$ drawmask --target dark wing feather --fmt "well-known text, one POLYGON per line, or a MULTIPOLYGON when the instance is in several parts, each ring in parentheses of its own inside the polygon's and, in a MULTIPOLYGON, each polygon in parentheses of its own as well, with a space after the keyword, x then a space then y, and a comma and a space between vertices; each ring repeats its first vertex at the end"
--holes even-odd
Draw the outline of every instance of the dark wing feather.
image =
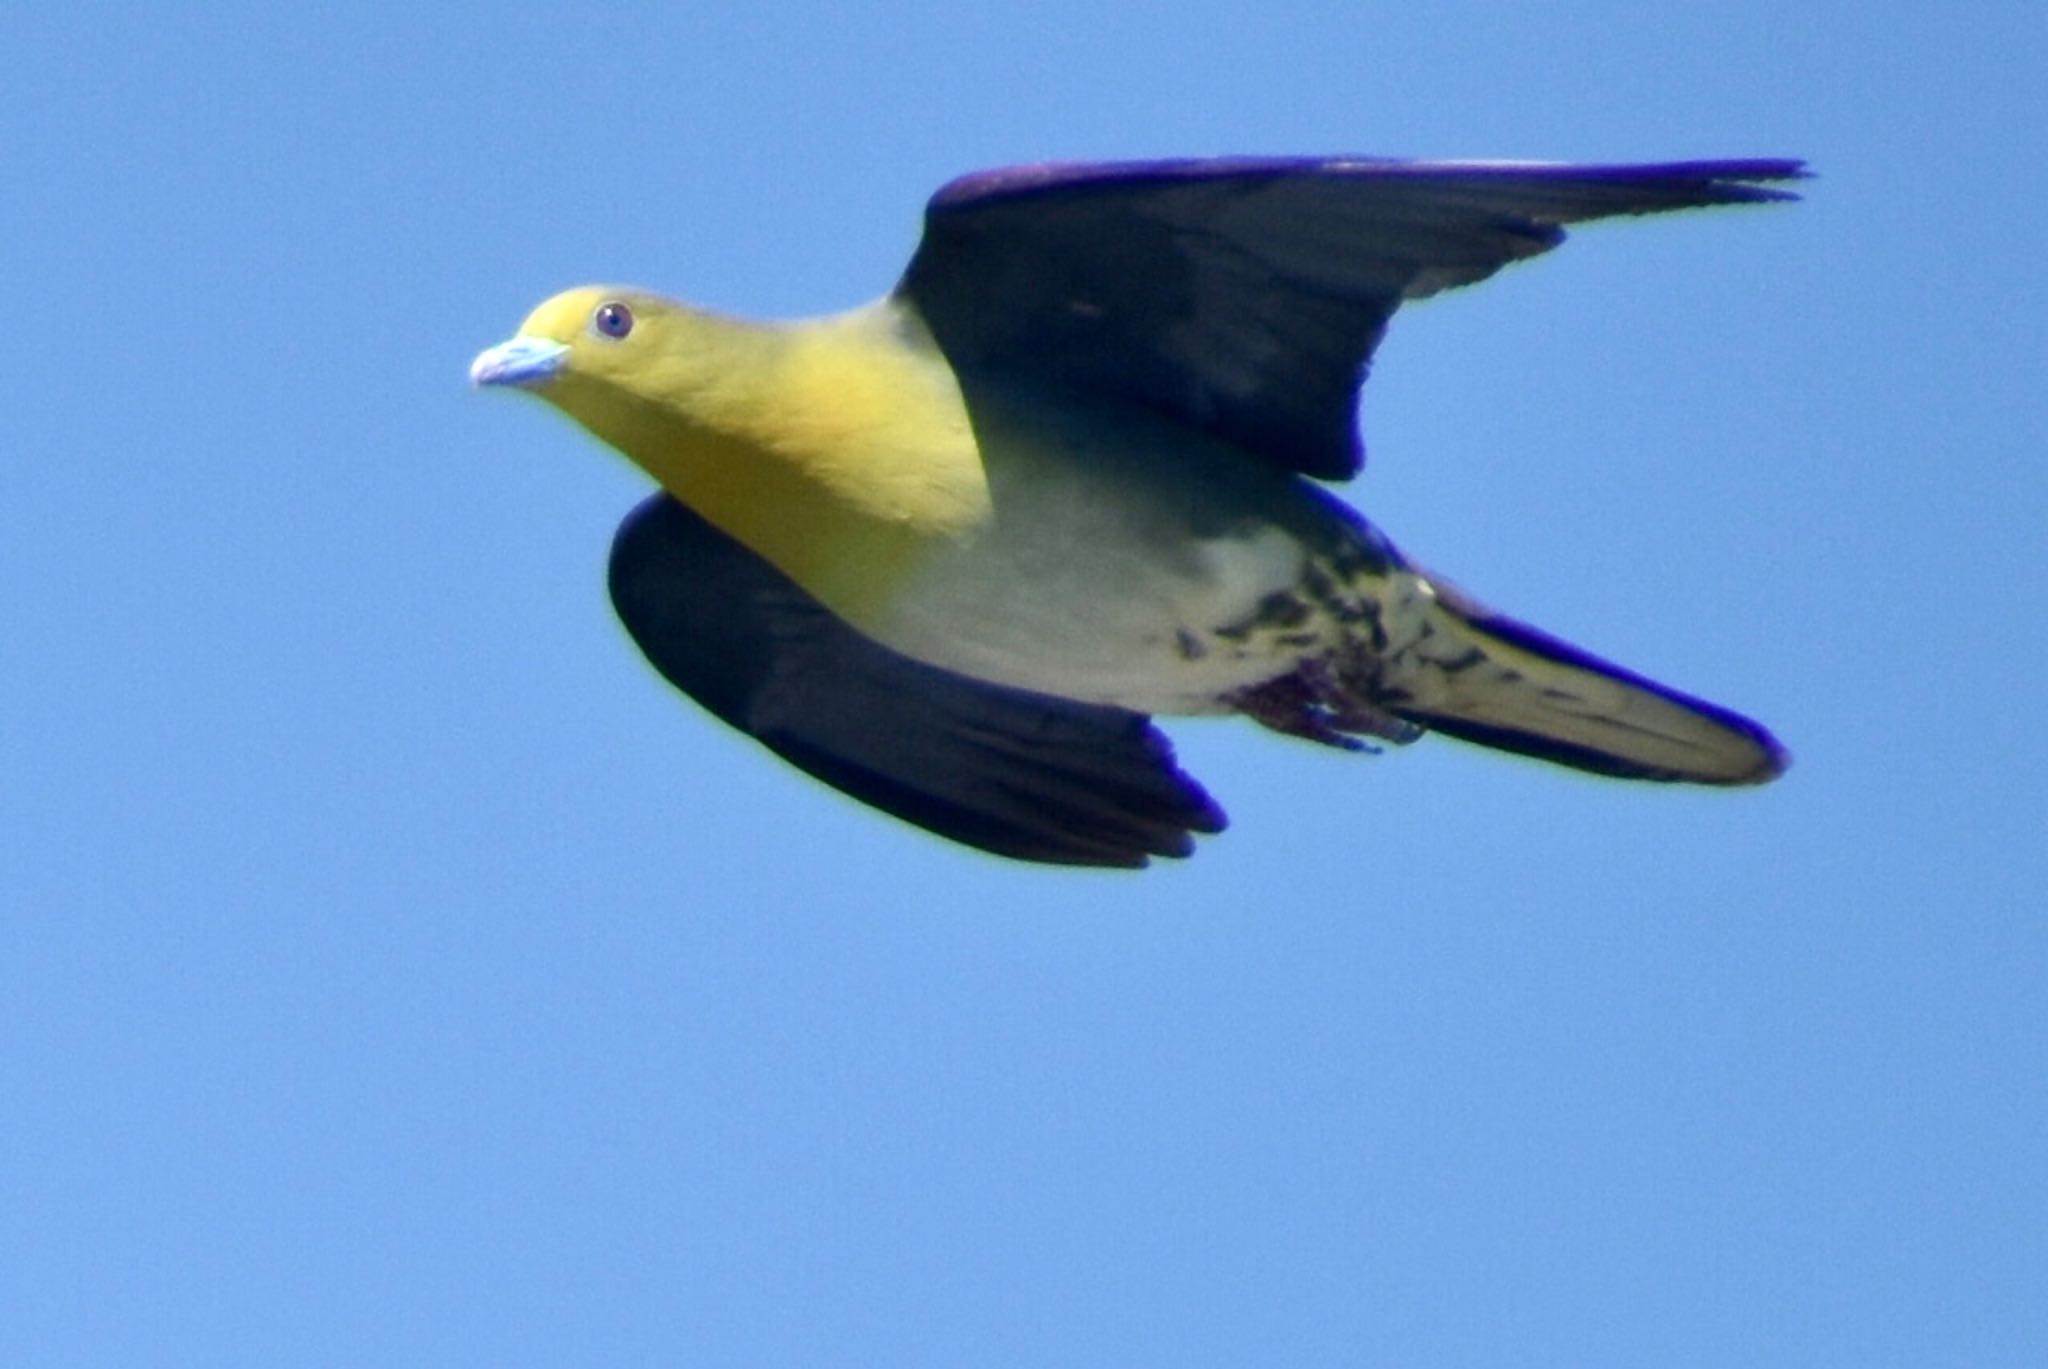
POLYGON ((1755 183, 1801 176, 1798 161, 1750 160, 1612 166, 1410 162, 1376 159, 1241 159, 1012 168, 963 177, 942 188, 928 205, 924 237, 897 291, 919 310, 950 360, 960 369, 996 368, 1131 401, 1226 436, 1262 459, 1322 480, 1349 478, 1364 460, 1357 431, 1357 392, 1386 323, 1400 302, 1475 281, 1563 240, 1561 225, 1608 216, 1793 197, 1755 183))
POLYGON ((1176 767, 1169 742, 1141 715, 978 682, 903 657, 858 634, 759 557, 665 494, 657 494, 628 515, 614 542, 608 577, 619 617, 652 664, 674 685, 716 715, 814 776, 856 798, 947 838, 1005 856, 1050 863, 1138 867, 1151 855, 1182 856, 1192 851, 1192 833, 1221 831, 1225 816, 1196 782, 1176 767))

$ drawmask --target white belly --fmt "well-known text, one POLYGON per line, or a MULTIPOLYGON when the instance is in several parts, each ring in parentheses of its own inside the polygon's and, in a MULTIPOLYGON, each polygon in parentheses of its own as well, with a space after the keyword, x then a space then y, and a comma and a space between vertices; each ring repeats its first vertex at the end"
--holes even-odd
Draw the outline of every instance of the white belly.
POLYGON ((1014 545, 999 536, 934 556, 900 590, 888 615, 871 629, 872 635, 905 654, 978 678, 1081 700, 1158 713, 1216 712, 1219 696, 1281 674, 1290 664, 1218 633, 1253 617, 1265 596, 1298 583, 1306 560, 1302 547, 1284 532, 1268 527, 1247 538, 1188 542, 1169 558, 1148 557, 1144 545, 1073 538, 1063 548, 1014 545))
POLYGON ((1186 430, 1145 418, 1028 406, 1028 424, 1005 424, 1001 404, 984 403, 974 409, 993 512, 975 533, 931 550, 889 596, 888 606, 862 629, 903 653, 978 678, 1072 698, 1159 713, 1217 712, 1219 696, 1281 675, 1314 649, 1299 640, 1321 629, 1342 637, 1334 623, 1295 624, 1293 648, 1277 654, 1272 635, 1244 632, 1271 596, 1293 592, 1323 548, 1356 545, 1356 525, 1317 491, 1186 430))

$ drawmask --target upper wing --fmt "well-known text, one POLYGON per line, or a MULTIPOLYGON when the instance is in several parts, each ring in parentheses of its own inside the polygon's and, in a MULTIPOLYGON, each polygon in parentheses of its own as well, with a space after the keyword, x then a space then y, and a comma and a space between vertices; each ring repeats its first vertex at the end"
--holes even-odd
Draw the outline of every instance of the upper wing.
POLYGON ((928 205, 924 237, 897 291, 917 308, 956 367, 998 367, 1139 403, 1226 436, 1261 458, 1317 478, 1348 479, 1362 465, 1355 400, 1372 352, 1399 302, 1477 280, 1563 240, 1561 225, 1606 216, 1795 197, 1755 183, 1801 176, 1798 161, 1759 160, 1623 165, 1404 162, 1380 159, 1244 159, 1030 166, 974 174, 945 185, 928 205))
POLYGON ((1151 855, 1182 856, 1192 851, 1192 833, 1221 831, 1225 816, 1198 784, 1176 767, 1170 745, 1144 716, 974 681, 903 657, 856 633, 763 560, 666 494, 656 494, 626 518, 614 542, 608 575, 612 599, 628 631, 661 674, 711 712, 811 774, 863 801, 948 838, 1005 856, 1051 863, 1137 867, 1151 855))

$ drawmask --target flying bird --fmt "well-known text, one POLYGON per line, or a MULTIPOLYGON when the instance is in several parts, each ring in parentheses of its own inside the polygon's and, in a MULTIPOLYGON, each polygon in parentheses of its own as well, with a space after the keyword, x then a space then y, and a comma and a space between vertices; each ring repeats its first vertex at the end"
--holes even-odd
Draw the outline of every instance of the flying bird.
POLYGON ((713 314, 638 288, 589 285, 553 296, 470 368, 474 384, 530 389, 641 466, 661 487, 626 518, 611 549, 609 589, 622 621, 655 668, 706 709, 829 785, 939 835, 1007 857, 1068 865, 1141 866, 1224 828, 1224 813, 1176 761, 1152 714, 1242 714, 1278 732, 1353 750, 1437 733, 1607 776, 1720 785, 1758 784, 1781 774, 1788 756, 1764 727, 1485 608, 1414 562, 1325 486, 1361 470, 1356 403, 1369 361, 1396 308, 1554 248, 1568 224, 1604 217, 1795 198, 1775 184, 1804 174, 1788 159, 1583 166, 1349 158, 1200 160, 1012 167, 953 180, 928 203, 922 240, 896 288, 864 308, 798 322, 758 323, 713 314))

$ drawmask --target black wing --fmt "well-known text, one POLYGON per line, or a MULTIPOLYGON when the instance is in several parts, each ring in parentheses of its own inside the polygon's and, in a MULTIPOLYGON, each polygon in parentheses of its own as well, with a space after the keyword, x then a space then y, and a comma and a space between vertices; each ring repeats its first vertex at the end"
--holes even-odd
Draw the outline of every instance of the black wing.
POLYGON ((1801 176, 1796 160, 1749 160, 1615 166, 1412 162, 1378 159, 1244 159, 1010 168, 963 177, 942 188, 928 205, 924 237, 897 291, 917 308, 956 368, 996 367, 1133 401, 1227 436, 1260 458, 1319 479, 1348 479, 1362 464, 1355 400, 1372 353, 1399 303, 1476 280, 1561 242, 1563 223, 1687 207, 1795 198, 1754 183, 1801 176))
POLYGON ((1152 855, 1183 856, 1192 852, 1192 833, 1222 831, 1225 816, 1198 784, 1176 767, 1170 743, 1141 715, 978 682, 903 657, 858 634, 763 560, 666 494, 656 494, 627 517, 613 542, 609 589, 621 620, 653 665, 674 685, 720 718, 807 772, 862 801, 950 839, 1004 856, 1050 863, 1139 867, 1152 855))

